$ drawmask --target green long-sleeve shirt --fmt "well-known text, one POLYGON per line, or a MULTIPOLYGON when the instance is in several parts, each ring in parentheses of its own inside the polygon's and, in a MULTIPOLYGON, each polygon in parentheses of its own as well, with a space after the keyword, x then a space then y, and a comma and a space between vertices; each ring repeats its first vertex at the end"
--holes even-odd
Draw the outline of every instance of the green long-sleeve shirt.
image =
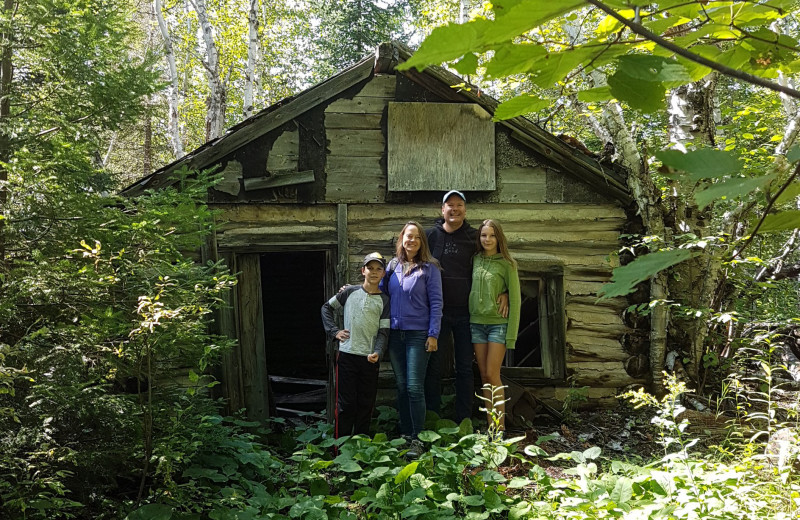
POLYGON ((502 324, 507 323, 506 342, 506 349, 514 349, 517 338, 520 318, 521 294, 518 272, 516 268, 500 254, 489 256, 478 254, 473 258, 472 287, 469 297, 470 322, 478 324, 502 324), (508 318, 503 317, 498 313, 497 297, 506 291, 509 295, 509 311, 508 318))

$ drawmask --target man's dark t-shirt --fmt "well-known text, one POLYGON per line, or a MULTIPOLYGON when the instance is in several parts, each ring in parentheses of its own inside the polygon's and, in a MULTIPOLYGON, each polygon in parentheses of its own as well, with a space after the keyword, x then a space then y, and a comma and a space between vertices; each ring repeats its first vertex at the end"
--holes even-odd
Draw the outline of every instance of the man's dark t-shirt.
POLYGON ((443 226, 445 220, 440 218, 435 223, 434 227, 426 230, 428 240, 432 255, 439 261, 442 269, 442 282, 444 306, 443 314, 447 316, 460 316, 469 314, 468 303, 472 277, 472 258, 476 250, 477 230, 473 228, 465 221, 459 229, 452 233, 448 233, 443 226))

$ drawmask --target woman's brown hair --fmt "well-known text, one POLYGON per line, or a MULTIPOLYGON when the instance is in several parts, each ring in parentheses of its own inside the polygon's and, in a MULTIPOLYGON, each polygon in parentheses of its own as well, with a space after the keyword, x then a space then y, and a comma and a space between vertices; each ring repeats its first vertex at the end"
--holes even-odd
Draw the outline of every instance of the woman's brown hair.
POLYGON ((408 262, 409 260, 403 247, 403 236, 408 228, 411 226, 415 226, 418 230, 420 235, 420 248, 414 260, 416 264, 430 263, 439 267, 439 263, 431 254, 426 235, 423 229, 418 222, 410 221, 404 225, 399 234, 396 244, 396 257, 401 263, 408 262))
POLYGON ((485 219, 478 228, 477 239, 477 246, 479 254, 483 254, 483 248, 481 244, 480 237, 482 229, 487 226, 492 227, 495 233, 495 237, 497 244, 498 252, 517 270, 517 262, 511 255, 508 249, 507 240, 501 226, 497 221, 490 219, 485 219))

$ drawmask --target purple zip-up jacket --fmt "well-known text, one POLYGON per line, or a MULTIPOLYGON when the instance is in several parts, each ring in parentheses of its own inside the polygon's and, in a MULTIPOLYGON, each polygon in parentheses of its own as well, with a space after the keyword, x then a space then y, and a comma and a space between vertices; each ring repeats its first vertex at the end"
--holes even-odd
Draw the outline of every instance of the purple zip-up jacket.
POLYGON ((428 337, 438 338, 440 330, 443 304, 441 274, 440 270, 433 264, 425 263, 414 268, 410 273, 403 275, 403 264, 394 259, 389 266, 394 265, 394 269, 387 272, 386 276, 381 283, 381 287, 390 297, 390 323, 391 329, 404 330, 426 330, 428 337))

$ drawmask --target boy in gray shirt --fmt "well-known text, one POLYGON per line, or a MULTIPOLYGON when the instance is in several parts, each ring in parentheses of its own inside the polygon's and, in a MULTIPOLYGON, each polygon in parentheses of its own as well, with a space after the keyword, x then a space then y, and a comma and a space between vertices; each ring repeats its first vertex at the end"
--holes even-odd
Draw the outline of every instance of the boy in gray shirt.
POLYGON ((390 323, 389 296, 380 290, 379 285, 385 273, 386 261, 380 253, 371 253, 363 259, 361 270, 364 280, 363 284, 347 286, 322 306, 321 313, 323 325, 328 338, 340 340, 336 364, 336 383, 335 438, 345 435, 369 433, 370 422, 376 399, 379 363, 387 344, 390 323), (343 330, 337 327, 335 314, 344 309, 343 330))

